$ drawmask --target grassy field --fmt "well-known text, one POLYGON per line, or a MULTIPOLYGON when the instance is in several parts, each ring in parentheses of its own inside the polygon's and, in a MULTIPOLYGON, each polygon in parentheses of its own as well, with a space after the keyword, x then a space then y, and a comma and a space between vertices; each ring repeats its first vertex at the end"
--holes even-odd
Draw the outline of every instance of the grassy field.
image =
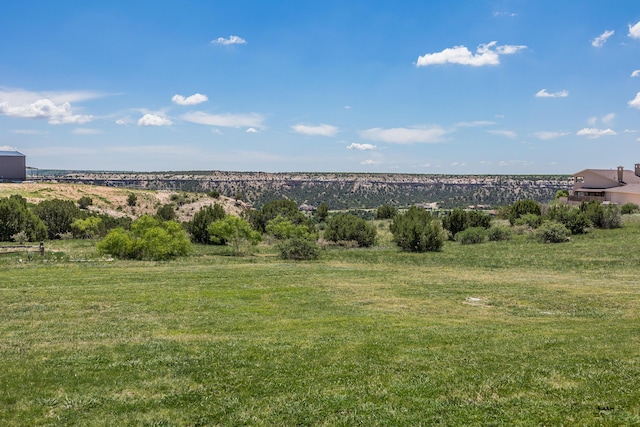
POLYGON ((448 242, 441 253, 415 254, 400 253, 388 242, 368 250, 326 249, 318 262, 282 262, 271 249, 261 246, 253 256, 231 257, 224 248, 199 246, 190 257, 170 262, 128 262, 98 258, 90 241, 52 241, 44 260, 23 253, 0 257, 0 424, 4 426, 102 426, 317 425, 370 426, 407 425, 640 425, 640 223, 628 221, 621 230, 597 230, 564 244, 546 245, 518 236, 511 241, 464 246, 448 242))

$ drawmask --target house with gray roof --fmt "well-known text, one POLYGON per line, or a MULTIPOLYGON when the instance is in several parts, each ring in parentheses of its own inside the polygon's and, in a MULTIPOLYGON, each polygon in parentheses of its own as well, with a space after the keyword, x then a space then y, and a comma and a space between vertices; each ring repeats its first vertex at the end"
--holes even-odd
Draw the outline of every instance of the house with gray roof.
POLYGON ((593 200, 618 204, 633 203, 640 205, 640 163, 636 163, 633 171, 624 169, 621 165, 615 169, 586 169, 574 174, 574 183, 572 188, 568 197, 568 202, 574 204, 593 200))
POLYGON ((0 182, 22 181, 26 180, 26 156, 18 151, 0 151, 0 182))

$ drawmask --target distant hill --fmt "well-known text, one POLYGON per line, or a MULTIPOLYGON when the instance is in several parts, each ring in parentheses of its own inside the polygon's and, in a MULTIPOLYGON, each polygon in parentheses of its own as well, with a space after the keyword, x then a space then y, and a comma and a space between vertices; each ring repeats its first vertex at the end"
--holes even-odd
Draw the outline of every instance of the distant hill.
POLYGON ((194 214, 203 206, 217 203, 223 206, 227 213, 237 215, 247 207, 245 203, 223 196, 214 198, 202 193, 187 193, 179 191, 161 190, 148 190, 92 185, 76 183, 44 182, 27 182, 18 184, 10 183, 0 183, 0 197, 7 197, 14 194, 23 196, 31 203, 38 203, 45 200, 57 199, 77 201, 84 196, 90 197, 93 202, 89 209, 93 211, 104 213, 114 217, 127 216, 133 218, 146 214, 154 215, 160 206, 171 203, 175 205, 179 220, 186 221, 192 219, 194 214), (136 194, 136 206, 128 206, 127 199, 131 193, 136 194))
POLYGON ((145 189, 196 192, 201 193, 215 190, 228 197, 245 201, 257 208, 271 200, 285 198, 315 206, 323 202, 327 203, 331 209, 371 209, 386 204, 403 207, 418 203, 438 202, 442 208, 465 207, 471 205, 499 206, 512 203, 517 200, 529 198, 541 202, 546 202, 553 199, 557 191, 571 188, 572 178, 566 175, 440 175, 410 174, 319 173, 285 173, 198 171, 139 173, 132 172, 46 171, 43 175, 64 182, 145 189))

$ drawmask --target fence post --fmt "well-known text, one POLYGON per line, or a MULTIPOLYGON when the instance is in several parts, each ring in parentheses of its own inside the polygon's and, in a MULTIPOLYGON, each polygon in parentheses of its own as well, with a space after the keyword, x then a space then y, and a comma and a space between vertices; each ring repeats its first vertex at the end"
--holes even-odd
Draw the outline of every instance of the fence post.
POLYGON ((43 257, 45 252, 44 249, 44 242, 40 242, 39 249, 41 257, 42 255, 43 257))

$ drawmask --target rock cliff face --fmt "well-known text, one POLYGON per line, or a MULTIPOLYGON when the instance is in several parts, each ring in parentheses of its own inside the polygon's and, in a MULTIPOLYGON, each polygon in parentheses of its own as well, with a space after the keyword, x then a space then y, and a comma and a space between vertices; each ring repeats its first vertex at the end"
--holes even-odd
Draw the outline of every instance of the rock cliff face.
POLYGON ((530 198, 543 203, 553 199, 557 190, 570 189, 572 182, 570 176, 556 175, 523 176, 515 175, 438 175, 392 174, 328 173, 287 173, 197 171, 189 172, 122 173, 110 172, 75 172, 54 174, 56 180, 108 186, 205 192, 213 190, 230 197, 241 199, 258 207, 270 200, 288 198, 300 203, 315 205, 325 202, 333 209, 364 208, 375 208, 383 204, 406 206, 418 203, 438 202, 440 206, 445 208, 481 205, 498 206, 512 203, 516 200, 530 198))

